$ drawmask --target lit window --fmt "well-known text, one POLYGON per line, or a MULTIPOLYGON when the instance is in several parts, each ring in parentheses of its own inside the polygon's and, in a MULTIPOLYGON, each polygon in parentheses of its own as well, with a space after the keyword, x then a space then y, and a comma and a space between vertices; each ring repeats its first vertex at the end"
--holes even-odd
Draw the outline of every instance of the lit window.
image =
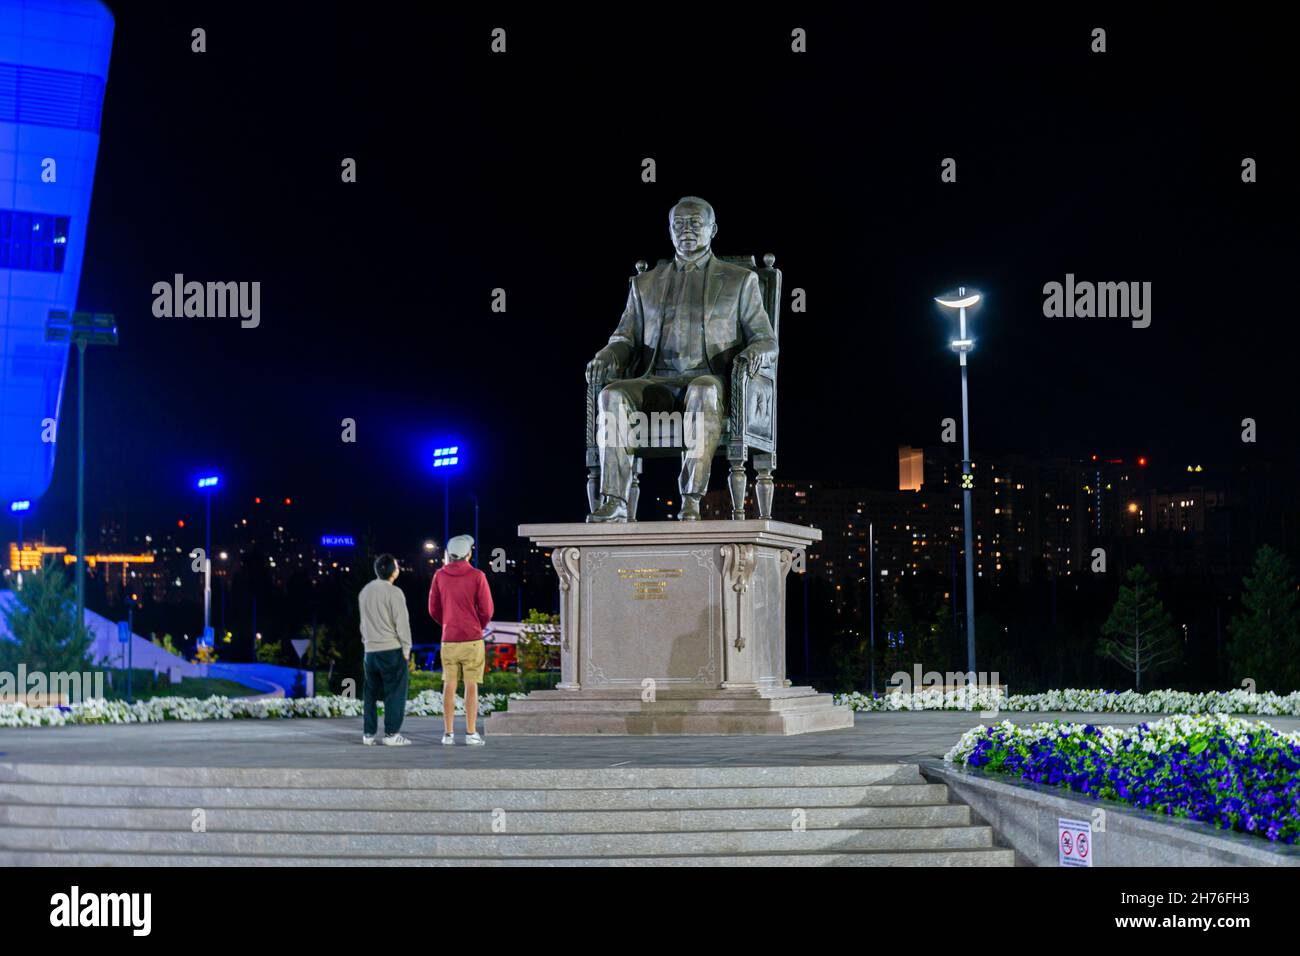
POLYGON ((65 259, 69 217, 40 213, 0 210, 0 268, 31 271, 62 272, 65 259))

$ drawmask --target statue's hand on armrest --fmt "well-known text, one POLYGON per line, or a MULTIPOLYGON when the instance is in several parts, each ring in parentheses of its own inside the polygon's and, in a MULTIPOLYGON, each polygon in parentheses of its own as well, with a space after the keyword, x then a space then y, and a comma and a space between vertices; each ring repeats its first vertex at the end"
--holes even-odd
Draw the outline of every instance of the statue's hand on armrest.
POLYGON ((602 348, 586 366, 586 382, 603 385, 616 373, 619 366, 619 357, 611 348, 602 348))
POLYGON ((737 354, 735 361, 737 367, 744 367, 747 374, 752 377, 757 374, 760 368, 765 365, 771 365, 775 360, 777 353, 777 349, 769 344, 761 342, 757 342, 747 346, 737 354))

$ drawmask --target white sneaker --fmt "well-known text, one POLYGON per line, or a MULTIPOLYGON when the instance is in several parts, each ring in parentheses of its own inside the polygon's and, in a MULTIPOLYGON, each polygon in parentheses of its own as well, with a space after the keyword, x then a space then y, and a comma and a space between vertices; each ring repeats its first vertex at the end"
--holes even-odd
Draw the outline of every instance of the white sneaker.
POLYGON ((450 746, 455 744, 455 740, 454 734, 446 734, 442 737, 441 744, 450 746))
POLYGON ((363 745, 372 746, 376 744, 376 741, 374 735, 363 734, 363 738, 362 739, 363 745))
POLYGON ((478 732, 471 734, 467 734, 466 739, 466 744, 472 746, 481 746, 485 744, 484 740, 478 732))
POLYGON ((411 745, 413 742, 399 733, 390 735, 386 735, 383 741, 384 746, 404 746, 411 745))

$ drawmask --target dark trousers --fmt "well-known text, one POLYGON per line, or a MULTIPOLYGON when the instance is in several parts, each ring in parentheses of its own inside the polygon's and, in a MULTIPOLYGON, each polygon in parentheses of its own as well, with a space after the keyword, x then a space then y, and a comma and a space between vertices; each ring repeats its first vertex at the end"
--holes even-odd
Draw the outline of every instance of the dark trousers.
POLYGON ((363 733, 369 736, 375 735, 378 727, 377 700, 382 697, 385 710, 384 716, 385 734, 391 735, 400 731, 404 718, 409 676, 407 663, 400 649, 372 652, 366 652, 364 656, 363 733))

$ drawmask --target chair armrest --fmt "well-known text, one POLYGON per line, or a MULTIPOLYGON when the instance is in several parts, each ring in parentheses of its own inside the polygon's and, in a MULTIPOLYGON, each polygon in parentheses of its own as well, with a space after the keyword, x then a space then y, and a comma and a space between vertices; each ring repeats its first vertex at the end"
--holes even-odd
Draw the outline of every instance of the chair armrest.
POLYGON ((776 360, 764 360, 755 374, 751 375, 744 363, 736 363, 732 368, 728 415, 729 443, 742 443, 747 440, 752 429, 757 428, 759 435, 772 435, 773 411, 772 407, 776 384, 776 360), (750 391, 755 387, 755 382, 761 382, 758 394, 751 403, 750 391), (754 422, 749 420, 751 405, 755 405, 756 415, 754 422))
POLYGON ((599 380, 586 381, 586 445, 589 452, 588 456, 590 465, 591 450, 598 448, 598 430, 599 396, 604 384, 599 380))

